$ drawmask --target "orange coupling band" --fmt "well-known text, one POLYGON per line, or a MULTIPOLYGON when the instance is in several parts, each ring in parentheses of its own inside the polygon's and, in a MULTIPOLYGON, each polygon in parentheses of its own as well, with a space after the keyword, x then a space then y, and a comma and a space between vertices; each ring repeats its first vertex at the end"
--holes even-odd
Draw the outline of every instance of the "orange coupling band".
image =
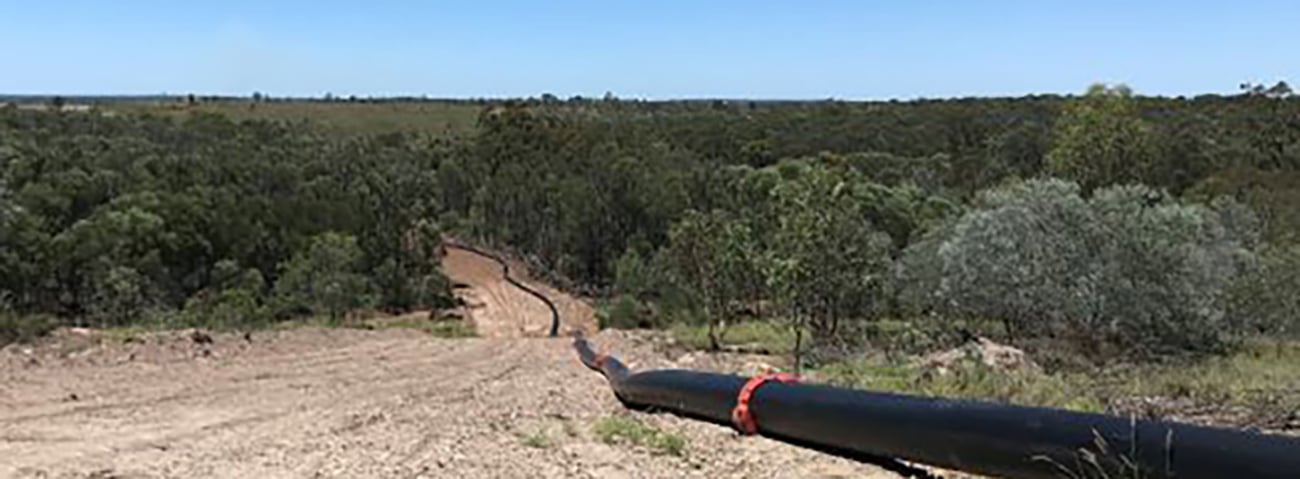
POLYGON ((757 433, 757 426, 755 418, 750 408, 750 402, 753 395, 759 387, 770 381, 785 383, 797 382, 798 378, 794 375, 789 373, 766 373, 750 378, 741 389, 738 396, 736 405, 732 412, 732 418, 733 424, 740 433, 746 435, 751 435, 757 433))

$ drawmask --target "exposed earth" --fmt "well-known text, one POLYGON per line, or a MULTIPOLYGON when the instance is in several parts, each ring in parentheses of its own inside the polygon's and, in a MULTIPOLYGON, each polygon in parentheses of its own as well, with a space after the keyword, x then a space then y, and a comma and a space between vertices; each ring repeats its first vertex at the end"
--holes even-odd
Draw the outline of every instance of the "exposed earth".
MULTIPOLYGON (((440 340, 415 329, 349 329, 299 328, 238 333, 165 332, 128 334, 66 329, 30 345, 11 345, 0 352, 0 477, 39 478, 275 477, 601 477, 834 477, 883 478, 896 476, 874 468, 757 437, 740 437, 728 428, 662 415, 626 412, 601 378, 578 363, 567 339, 544 338, 550 314, 541 302, 502 281, 498 264, 467 252, 449 249, 443 267, 467 305, 464 312, 482 337, 440 340), (630 416, 686 440, 682 455, 658 454, 641 446, 604 443, 593 429, 610 416, 630 416)), ((651 334, 607 331, 593 335, 593 343, 637 367, 683 367, 753 373, 766 358, 681 353, 651 334)), ((595 330, 594 314, 589 304, 544 285, 531 283, 559 305, 567 329, 595 330)))

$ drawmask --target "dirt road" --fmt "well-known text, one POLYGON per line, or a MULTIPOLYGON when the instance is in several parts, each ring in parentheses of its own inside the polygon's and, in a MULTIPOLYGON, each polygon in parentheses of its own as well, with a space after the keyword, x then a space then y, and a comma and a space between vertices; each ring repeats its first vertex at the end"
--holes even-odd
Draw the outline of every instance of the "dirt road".
MULTIPOLYGON (((39 345, 9 347, 0 352, 0 478, 298 477, 892 477, 875 469, 759 438, 741 438, 725 428, 667 416, 625 412, 599 376, 581 367, 564 339, 524 338, 543 331, 547 315, 531 320, 538 309, 523 297, 493 282, 490 261, 451 253, 444 264, 452 278, 469 286, 461 293, 480 304, 469 312, 485 338, 443 340, 412 330, 299 329, 213 336, 211 345, 183 333, 148 334, 125 338, 92 332, 63 332, 39 345), (635 446, 603 443, 592 430, 605 417, 628 414, 687 440, 683 456, 657 455, 635 446)), ((604 331, 593 338, 596 344, 616 352, 639 368, 688 363, 691 367, 744 368, 743 361, 675 357, 639 335, 604 331)), ((562 297, 574 309, 580 301, 562 297)))
MULTIPOLYGON (((544 337, 549 331, 551 314, 547 306, 537 298, 523 292, 503 279, 501 265, 473 252, 449 247, 443 260, 443 270, 455 284, 467 286, 454 291, 466 303, 470 318, 480 336, 494 338, 519 337, 544 337)), ((510 261, 511 274, 516 279, 524 282, 553 301, 563 320, 562 332, 578 329, 589 335, 596 332, 595 313, 589 304, 544 284, 530 279, 523 264, 515 261, 510 261)))

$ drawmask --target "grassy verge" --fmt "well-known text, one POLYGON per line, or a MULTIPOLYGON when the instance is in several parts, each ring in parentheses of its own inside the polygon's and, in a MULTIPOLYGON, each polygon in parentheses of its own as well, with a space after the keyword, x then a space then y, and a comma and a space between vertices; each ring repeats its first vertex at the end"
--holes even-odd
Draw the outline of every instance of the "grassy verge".
POLYGON ((1154 396, 1187 400, 1196 405, 1213 405, 1244 408, 1259 416, 1259 420, 1281 417, 1290 418, 1300 416, 1300 343, 1291 341, 1261 340, 1253 342, 1233 355, 1209 359, 1189 366, 1167 366, 1137 369, 1119 377, 1126 379, 1116 384, 1106 384, 1104 380, 1098 388, 1109 391, 1118 396, 1154 396))
POLYGON ((661 430, 657 428, 630 417, 612 416, 600 420, 595 426, 594 431, 597 437, 606 444, 624 444, 647 449, 653 454, 679 456, 684 455, 686 447, 686 440, 681 436, 661 430))
POLYGON ((0 312, 0 347, 16 342, 28 342, 45 335, 57 327, 57 321, 54 317, 35 315, 22 315, 0 312))
POLYGON ((1015 404, 1053 407, 1080 411, 1099 412, 1104 409, 1104 401, 1095 393, 1088 375, 1055 374, 1027 371, 997 371, 979 364, 968 364, 942 376, 915 364, 873 358, 830 364, 817 370, 816 374, 819 380, 842 386, 877 391, 938 397, 987 400, 1015 404))
MULTIPOLYGON (((202 321, 151 321, 122 326, 117 326, 101 329, 100 332, 109 339, 125 341, 155 332, 193 328, 218 331, 231 330, 255 330, 259 329, 286 330, 302 328, 343 328, 373 330, 388 329, 409 329, 423 332, 439 338, 460 338, 475 337, 476 333, 470 322, 457 319, 447 319, 435 320, 422 315, 409 315, 396 317, 377 315, 369 318, 339 322, 322 316, 306 317, 274 322, 261 322, 244 324, 240 327, 217 324, 206 324, 202 321)), ((4 327, 4 319, 0 316, 0 335, 4 327)))
MULTIPOLYGON (((795 340, 795 333, 791 328, 773 321, 749 321, 729 326, 722 331, 719 338, 720 346, 726 350, 760 354, 787 355, 792 353, 795 340)), ((670 334, 678 343, 688 348, 704 350, 710 346, 706 327, 678 324, 670 328, 670 334)))
MULTIPOLYGON (((926 396, 980 400, 1083 411, 1187 419, 1230 426, 1250 426, 1272 429, 1300 430, 1300 341, 1253 340, 1230 355, 1162 364, 1113 365, 1102 368, 1086 366, 1087 361, 1065 361, 1052 357, 1039 358, 1054 367, 1011 371, 992 369, 975 360, 966 361, 944 374, 923 366, 913 353, 936 351, 936 343, 915 339, 928 333, 905 321, 873 323, 867 333, 874 354, 822 365, 810 373, 814 380, 852 388, 926 396)), ((720 337, 723 350, 779 355, 790 355, 794 341, 793 331, 774 321, 752 321, 728 327, 720 337)), ((700 350, 709 348, 706 327, 677 324, 670 329, 671 336, 683 347, 700 350)))
POLYGON ((972 361, 943 376, 909 362, 872 358, 828 365, 815 372, 820 380, 847 387, 930 396, 984 400, 1094 412, 1109 410, 1119 413, 1140 413, 1204 415, 1207 421, 1269 428, 1288 427, 1286 423, 1300 411, 1300 343, 1256 342, 1231 355, 1194 362, 1158 365, 1121 366, 1086 372, 996 371, 972 361), (1134 398, 1155 402, 1154 411, 1134 411, 1125 401, 1134 398), (1235 418, 1215 417, 1216 411, 1239 409, 1235 418))
POLYGON ((397 319, 385 319, 371 320, 361 323, 367 325, 367 329, 411 329, 424 332, 435 337, 444 338, 460 338, 475 337, 476 333, 471 324, 467 321, 457 319, 435 320, 429 318, 408 316, 397 319))

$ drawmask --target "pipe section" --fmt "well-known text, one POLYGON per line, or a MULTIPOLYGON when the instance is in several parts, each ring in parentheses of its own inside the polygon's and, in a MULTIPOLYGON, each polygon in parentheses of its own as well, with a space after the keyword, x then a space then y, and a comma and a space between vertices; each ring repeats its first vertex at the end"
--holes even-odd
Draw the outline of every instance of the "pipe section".
POLYGON ((494 254, 479 249, 474 247, 453 242, 445 241, 444 246, 448 248, 458 249, 472 253, 492 260, 498 263, 502 268, 503 279, 513 286, 535 297, 544 303, 549 309, 551 313, 551 318, 550 327, 548 335, 551 337, 557 337, 560 323, 558 310, 553 301, 538 291, 527 285, 513 278, 510 274, 510 267, 506 261, 494 254))
MULTIPOLYGON (((750 403, 760 435, 882 465, 905 474, 918 474, 896 459, 978 474, 1019 479, 1095 478, 1214 479, 1231 477, 1273 479, 1300 477, 1300 439, 1241 431, 1052 409, 879 393, 820 385, 767 382, 755 391, 750 403)), ((656 370, 633 373, 615 358, 599 355, 580 335, 575 337, 574 346, 582 363, 606 376, 616 396, 631 408, 667 411, 720 424, 731 425, 731 412, 747 377, 682 370, 656 370)))

